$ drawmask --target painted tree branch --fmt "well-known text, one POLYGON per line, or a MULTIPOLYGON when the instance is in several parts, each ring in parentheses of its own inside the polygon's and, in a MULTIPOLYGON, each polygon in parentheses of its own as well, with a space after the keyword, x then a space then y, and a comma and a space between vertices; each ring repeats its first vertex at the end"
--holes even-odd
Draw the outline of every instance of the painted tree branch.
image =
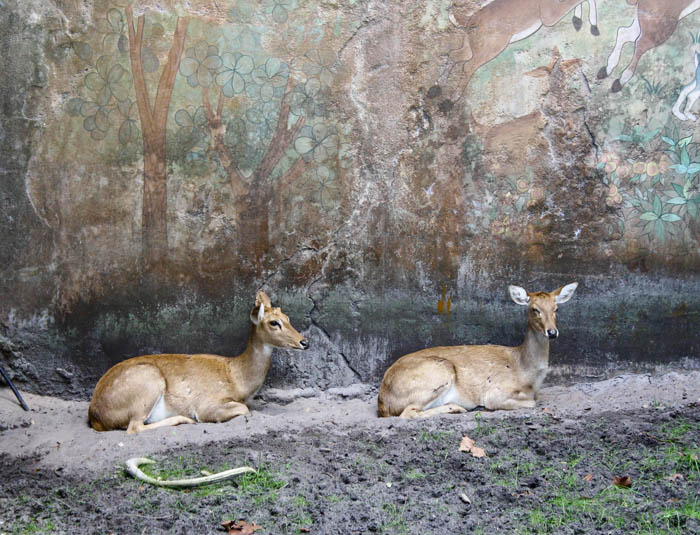
POLYGON ((144 15, 139 16, 138 21, 138 29, 134 28, 133 10, 130 3, 125 9, 127 20, 129 39, 129 53, 132 72, 136 94, 136 99, 142 126, 144 133, 144 138, 153 135, 153 116, 148 95, 145 79, 142 61, 141 52, 145 19, 144 15))
POLYGON ((280 111, 275 131, 269 145, 268 151, 254 172, 254 180, 259 181, 269 176, 272 172, 283 156, 287 148, 294 139, 303 125, 305 120, 301 115, 290 129, 287 125, 290 111, 290 107, 286 100, 286 98, 289 93, 289 78, 286 84, 288 84, 281 102, 280 111))
POLYGON ((175 78, 177 74, 184 45, 189 21, 188 17, 178 18, 173 39, 173 44, 169 52, 167 62, 163 69, 159 82, 155 100, 154 113, 154 120, 157 125, 166 125, 175 78))
POLYGON ((236 163, 231 156, 223 140, 224 132, 222 121, 223 99, 223 93, 220 88, 216 113, 213 111, 210 100, 208 87, 202 87, 202 100, 206 115, 213 147, 216 151, 227 175, 230 181, 232 189, 235 195, 240 195, 244 193, 246 188, 245 180, 240 172, 236 163))

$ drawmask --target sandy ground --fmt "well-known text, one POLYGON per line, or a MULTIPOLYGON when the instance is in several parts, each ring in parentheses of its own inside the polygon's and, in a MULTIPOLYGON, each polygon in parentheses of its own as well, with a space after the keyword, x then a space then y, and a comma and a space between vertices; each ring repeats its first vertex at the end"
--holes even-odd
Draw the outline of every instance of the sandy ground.
MULTIPOLYGON (((198 424, 159 429, 135 435, 119 431, 100 433, 94 431, 87 424, 88 401, 70 401, 30 394, 23 394, 31 412, 23 412, 10 388, 0 388, 0 453, 13 457, 30 457, 38 459, 37 466, 44 469, 61 470, 63 474, 103 471, 130 457, 156 455, 175 448, 191 446, 205 447, 209 444, 261 437, 270 432, 290 433, 301 429, 333 432, 360 429, 381 434, 386 429, 413 425, 397 418, 382 419, 376 418, 376 389, 368 385, 359 385, 322 392, 310 390, 265 390, 250 404, 250 415, 221 424, 198 424)), ((696 402, 700 399, 700 372, 671 373, 660 375, 622 375, 605 381, 544 387, 535 410, 482 412, 483 418, 498 418, 547 413, 570 419, 593 414, 620 410, 625 411, 651 407, 677 407, 696 402)), ((439 418, 459 418, 461 422, 473 424, 476 412, 463 415, 447 415, 439 418)))

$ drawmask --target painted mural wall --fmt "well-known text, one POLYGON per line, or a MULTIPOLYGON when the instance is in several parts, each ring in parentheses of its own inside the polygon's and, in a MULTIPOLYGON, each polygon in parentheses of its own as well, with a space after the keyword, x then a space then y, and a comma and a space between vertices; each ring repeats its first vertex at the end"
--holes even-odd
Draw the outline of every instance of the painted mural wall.
POLYGON ((700 365, 700 153, 696 131, 700 92, 700 0, 527 0, 384 2, 369 0, 96 0, 0 1, 3 176, 1 362, 23 388, 85 397, 106 368, 125 358, 148 352, 211 352, 236 355, 247 339, 247 315, 257 288, 264 287, 313 342, 305 355, 280 353, 267 380, 271 386, 328 388, 358 382, 377 383, 387 366, 403 353, 433 344, 521 342, 525 319, 505 295, 508 283, 545 291, 575 280, 582 286, 560 321, 561 338, 552 349, 552 363, 561 376, 604 376, 619 370, 700 365))

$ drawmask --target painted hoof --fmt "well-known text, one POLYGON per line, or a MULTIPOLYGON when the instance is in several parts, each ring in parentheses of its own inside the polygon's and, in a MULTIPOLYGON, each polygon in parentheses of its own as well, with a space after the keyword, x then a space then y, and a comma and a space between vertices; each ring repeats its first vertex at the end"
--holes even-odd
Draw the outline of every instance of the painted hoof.
POLYGON ((592 35, 595 36, 599 36, 600 34, 599 27, 598 29, 597 25, 592 25, 590 30, 592 35))
POLYGON ((603 79, 607 77, 608 75, 606 66, 602 66, 604 67, 601 67, 597 74, 597 79, 603 79))
POLYGON ((574 16, 572 20, 573 25, 576 31, 580 31, 580 30, 582 27, 582 19, 576 16, 574 16))
POLYGON ((611 88, 611 92, 614 93, 620 92, 622 89, 622 84, 621 84, 619 79, 615 80, 611 88))

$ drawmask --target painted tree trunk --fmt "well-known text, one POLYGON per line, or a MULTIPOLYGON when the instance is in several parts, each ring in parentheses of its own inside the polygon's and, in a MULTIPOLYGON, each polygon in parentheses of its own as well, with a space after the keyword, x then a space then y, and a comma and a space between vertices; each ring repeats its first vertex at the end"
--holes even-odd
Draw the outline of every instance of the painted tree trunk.
POLYGON ((167 259, 168 244, 167 223, 167 169, 165 155, 165 132, 155 140, 149 140, 144 135, 144 163, 143 186, 142 215, 142 244, 143 258, 147 268, 153 268, 167 259))
POLYGON ((162 69, 153 105, 152 106, 145 78, 141 53, 146 15, 139 16, 135 26, 133 15, 132 6, 128 5, 125 11, 127 16, 129 37, 129 52, 143 139, 144 153, 143 195, 142 208, 142 255, 145 269, 151 270, 163 264, 167 260, 168 248, 167 221, 167 191, 166 132, 168 113, 176 76, 184 47, 189 18, 179 18, 177 24, 167 62, 162 69))

